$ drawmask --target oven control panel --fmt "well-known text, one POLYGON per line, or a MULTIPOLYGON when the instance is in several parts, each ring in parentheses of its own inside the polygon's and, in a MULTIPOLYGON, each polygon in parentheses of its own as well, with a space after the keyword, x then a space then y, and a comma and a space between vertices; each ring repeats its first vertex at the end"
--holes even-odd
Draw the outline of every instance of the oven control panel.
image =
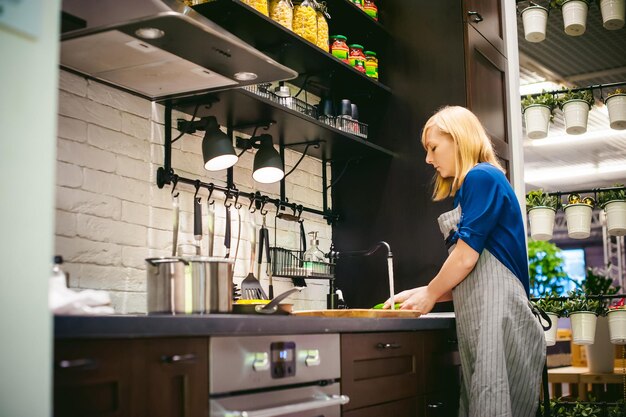
POLYGON ((296 375, 296 346, 294 342, 274 342, 270 344, 271 362, 271 375, 274 379, 287 377, 296 375))

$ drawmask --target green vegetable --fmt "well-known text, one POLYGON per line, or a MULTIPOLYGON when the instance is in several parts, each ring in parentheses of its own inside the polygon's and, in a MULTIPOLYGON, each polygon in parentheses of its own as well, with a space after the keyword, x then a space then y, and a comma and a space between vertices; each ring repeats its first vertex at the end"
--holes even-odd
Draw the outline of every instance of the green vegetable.
MULTIPOLYGON (((380 303, 374 306, 373 309, 382 309, 385 303, 383 302, 384 303, 380 303)), ((400 307, 401 303, 395 303, 395 309, 400 309, 400 307)))

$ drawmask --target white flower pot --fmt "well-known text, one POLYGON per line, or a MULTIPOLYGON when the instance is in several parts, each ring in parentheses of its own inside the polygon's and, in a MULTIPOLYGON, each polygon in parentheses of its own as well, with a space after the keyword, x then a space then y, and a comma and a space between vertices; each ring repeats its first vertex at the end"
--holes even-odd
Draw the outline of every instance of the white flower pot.
POLYGON ((575 312, 570 314, 570 319, 572 330, 573 343, 580 345, 589 345, 594 343, 597 317, 594 313, 581 311, 582 312, 575 312))
POLYGON ((615 200, 607 203, 604 207, 606 217, 607 231, 609 235, 616 236, 622 236, 626 235, 626 201, 620 200, 615 200))
POLYGON ((625 20, 625 0, 600 0, 600 6, 604 28, 610 30, 616 30, 620 29, 624 26, 625 20))
POLYGON ((626 309, 620 309, 618 310, 610 310, 608 314, 608 320, 610 339, 611 343, 616 344, 622 345, 626 345, 626 309))
POLYGON ((546 31, 548 14, 548 10, 541 6, 531 6, 524 9, 521 13, 525 35, 525 39, 530 42, 540 42, 544 40, 546 35, 546 31))
POLYGON ((547 137, 550 120, 551 112, 549 107, 544 105, 535 104, 529 106, 524 109, 524 115, 526 127, 526 132, 529 139, 541 139, 547 137))
POLYGON ((573 239, 582 239, 590 237, 590 231, 592 212, 592 207, 586 204, 578 203, 568 205, 564 208, 565 212, 568 232, 568 236, 573 239))
POLYGON ((614 368, 614 346, 609 339, 609 327, 607 317, 598 317, 596 323, 595 340, 593 344, 586 346, 587 361, 590 372, 595 373, 612 373, 614 368))
POLYGON ((532 239, 537 240, 546 241, 551 239, 553 235, 553 231, 555 216, 555 209, 548 207, 535 207, 529 210, 528 214, 530 225, 530 230, 532 239))
POLYGON ((549 330, 544 331, 544 334, 546 342, 546 346, 555 346, 556 342, 558 327, 558 315, 551 313, 546 313, 550 318, 552 325, 549 330))
POLYGON ((574 135, 582 134, 587 131, 587 125, 589 109, 589 105, 585 100, 575 99, 565 102, 563 105, 563 110, 566 128, 566 133, 574 135))
POLYGON ((562 11, 564 23, 564 30, 567 35, 574 36, 579 36, 585 33, 586 27, 586 23, 588 8, 588 6, 586 2, 579 0, 566 0, 562 6, 562 11))
POLYGON ((621 130, 626 129, 626 94, 616 94, 609 97, 605 100, 605 104, 607 107, 609 115, 610 125, 611 129, 621 130))

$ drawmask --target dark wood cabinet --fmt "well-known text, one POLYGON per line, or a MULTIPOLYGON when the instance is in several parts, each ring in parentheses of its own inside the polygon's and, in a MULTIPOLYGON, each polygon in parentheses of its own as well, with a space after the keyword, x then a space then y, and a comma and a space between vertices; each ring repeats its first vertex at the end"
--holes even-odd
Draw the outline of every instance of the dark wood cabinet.
POLYGON ((132 349, 131 342, 126 340, 69 340, 56 342, 54 356, 54 413, 55 417, 86 416, 104 416, 111 417, 116 416, 123 417, 131 415, 131 366, 132 349))
POLYGON ((503 13, 502 9, 503 5, 501 0, 464 0, 463 5, 464 18, 466 22, 473 27, 492 45, 502 54, 506 56, 505 50, 503 13))

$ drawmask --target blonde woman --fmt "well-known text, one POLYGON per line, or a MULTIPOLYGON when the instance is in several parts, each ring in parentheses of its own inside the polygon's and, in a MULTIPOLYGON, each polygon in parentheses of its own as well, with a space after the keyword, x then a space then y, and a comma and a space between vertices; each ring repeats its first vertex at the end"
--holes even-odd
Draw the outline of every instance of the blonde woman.
POLYGON ((422 135, 422 143, 426 152, 426 162, 436 169, 433 198, 436 202, 454 196, 454 210, 441 215, 438 220, 449 254, 441 269, 428 285, 404 291, 394 297, 403 309, 414 309, 428 314, 436 302, 453 300, 463 377, 461 389, 460 416, 485 417, 505 416, 534 417, 538 403, 540 384, 546 349, 542 328, 533 315, 528 301, 529 279, 523 220, 519 203, 497 160, 491 143, 483 127, 475 115, 465 108, 452 106, 441 109, 426 122, 422 135))

